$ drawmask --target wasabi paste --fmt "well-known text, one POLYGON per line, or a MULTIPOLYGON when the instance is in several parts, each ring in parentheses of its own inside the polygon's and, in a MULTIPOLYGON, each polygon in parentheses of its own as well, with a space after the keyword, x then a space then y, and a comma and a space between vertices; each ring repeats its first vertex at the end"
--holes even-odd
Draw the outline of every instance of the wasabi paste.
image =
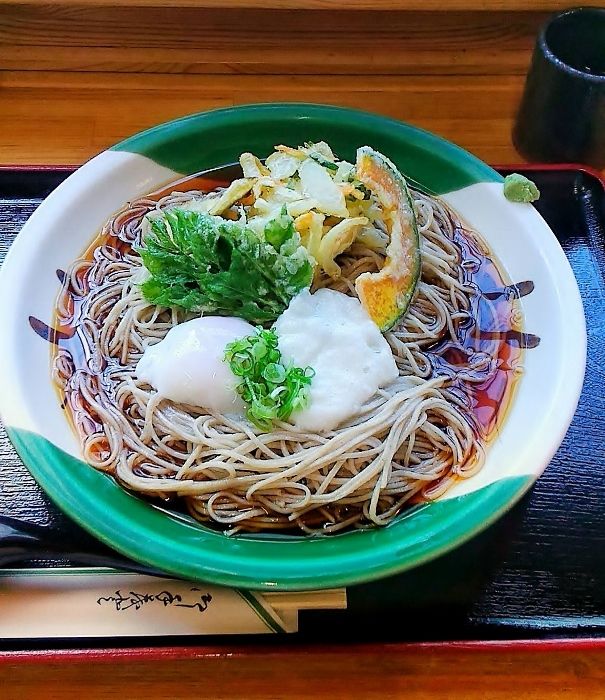
POLYGON ((519 173, 512 173, 505 177, 504 184, 504 195, 509 201, 523 203, 529 203, 537 200, 540 196, 540 192, 535 183, 519 173))

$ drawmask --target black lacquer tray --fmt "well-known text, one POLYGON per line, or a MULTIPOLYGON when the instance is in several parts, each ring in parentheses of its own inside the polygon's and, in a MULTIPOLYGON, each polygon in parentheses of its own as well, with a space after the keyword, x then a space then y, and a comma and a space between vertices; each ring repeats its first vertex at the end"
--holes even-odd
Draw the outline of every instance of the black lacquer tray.
MULTIPOLYGON (((571 639, 605 637, 605 186, 597 172, 574 166, 519 166, 499 169, 505 174, 513 170, 525 173, 539 185, 542 195, 536 206, 557 235, 577 276, 585 308, 588 332, 588 358, 585 384, 575 419, 558 453, 530 493, 506 516, 474 540, 438 560, 401 575, 375 583, 349 588, 347 611, 317 611, 301 613, 299 633, 287 643, 346 641, 446 642, 456 640, 513 640, 559 638, 571 639)), ((128 563, 82 531, 48 501, 25 469, 0 426, 0 565, 54 566, 67 563, 136 566, 128 563)), ((0 262, 18 231, 39 203, 71 172, 71 168, 0 168, 0 262)), ((54 647, 108 646, 106 641, 66 640, 53 642, 54 647)), ((122 639, 120 645, 149 647, 150 640, 122 639)), ((191 645, 192 638, 170 638, 170 645, 191 645)), ((36 648, 37 642, 19 643, 21 648, 36 648)), ((153 644, 165 645, 167 640, 159 637, 153 644)))

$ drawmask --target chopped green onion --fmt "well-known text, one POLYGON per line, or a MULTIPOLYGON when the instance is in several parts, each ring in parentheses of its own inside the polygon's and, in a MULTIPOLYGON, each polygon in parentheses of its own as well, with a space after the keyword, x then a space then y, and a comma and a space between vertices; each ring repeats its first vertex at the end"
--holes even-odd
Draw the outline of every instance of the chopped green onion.
POLYGON ((247 416, 260 430, 270 431, 274 420, 287 420, 293 411, 305 408, 309 400, 309 386, 315 373, 312 368, 286 367, 281 361, 281 354, 278 348, 277 334, 271 330, 265 330, 259 327, 256 334, 236 340, 226 346, 224 359, 229 365, 234 375, 243 378, 236 391, 247 405, 247 416))

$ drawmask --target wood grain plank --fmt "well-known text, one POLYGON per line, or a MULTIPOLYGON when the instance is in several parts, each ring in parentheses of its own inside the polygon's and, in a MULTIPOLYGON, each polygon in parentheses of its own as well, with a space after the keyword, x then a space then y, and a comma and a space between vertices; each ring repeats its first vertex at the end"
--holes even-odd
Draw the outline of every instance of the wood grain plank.
POLYGON ((204 74, 275 75, 284 74, 317 75, 457 75, 461 74, 478 75, 522 75, 527 71, 532 45, 516 50, 488 49, 484 51, 453 52, 422 50, 389 53, 385 44, 378 49, 368 49, 370 61, 363 60, 357 52, 345 45, 312 51, 302 41, 303 47, 294 46, 286 53, 279 47, 263 49, 242 48, 237 59, 233 56, 219 62, 215 54, 207 49, 134 48, 118 49, 101 47, 93 49, 82 47, 8 46, 5 55, 0 55, 0 70, 68 71, 185 74, 204 74))
MULTIPOLYGON (((315 9, 324 11, 329 10, 355 11, 360 10, 436 11, 473 10, 489 12, 508 11, 551 11, 567 9, 570 5, 569 0, 54 0, 53 4, 65 6, 97 6, 176 7, 218 8, 224 10, 230 8, 241 10, 253 8, 269 10, 302 10, 315 9)), ((19 0, 20 5, 39 5, 41 0, 19 0)), ((591 6, 603 6, 603 0, 594 0, 591 6)), ((15 0, 0 0, 0 4, 12 4, 15 0)))
POLYGON ((142 75, 99 73, 0 72, 0 163, 79 163, 128 135, 163 121, 201 110, 252 102, 295 101, 328 103, 368 110, 411 122, 442 135, 492 162, 517 159, 510 141, 510 129, 523 81, 519 76, 502 76, 496 81, 487 76, 431 76, 406 78, 377 76, 367 79, 359 76, 266 76, 142 75))
POLYGON ((214 652, 189 660, 146 661, 111 658, 107 661, 71 664, 61 662, 20 665, 3 665, 2 670, 10 682, 3 687, 4 700, 75 699, 102 700, 119 697, 155 699, 179 698, 183 700, 203 697, 224 700, 239 698, 254 700, 328 698, 332 700, 405 698, 411 700, 438 698, 473 700, 522 700, 602 698, 605 681, 605 652, 601 650, 551 650, 518 651, 496 648, 475 651, 460 649, 449 650, 409 649, 402 645, 350 645, 339 648, 285 646, 281 649, 249 647, 245 653, 233 653, 229 645, 214 647, 214 652))
POLYGON ((151 8, 144 12, 134 7, 41 7, 0 6, 0 69, 196 73, 397 74, 448 73, 525 73, 537 30, 546 16, 541 13, 360 12, 356 13, 306 11, 282 12, 151 8))

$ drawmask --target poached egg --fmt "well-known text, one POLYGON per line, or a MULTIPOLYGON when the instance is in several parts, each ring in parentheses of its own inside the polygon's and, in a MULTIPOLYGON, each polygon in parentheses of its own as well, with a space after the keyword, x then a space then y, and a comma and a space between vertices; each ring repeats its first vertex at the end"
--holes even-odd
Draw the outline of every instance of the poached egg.
POLYGON ((227 344, 235 340, 254 333, 256 328, 242 319, 233 317, 203 316, 180 324, 171 329, 161 341, 146 348, 136 367, 136 376, 154 387, 161 396, 172 401, 205 408, 226 414, 245 415, 245 406, 235 389, 240 380, 232 373, 229 366, 223 359, 227 344))

